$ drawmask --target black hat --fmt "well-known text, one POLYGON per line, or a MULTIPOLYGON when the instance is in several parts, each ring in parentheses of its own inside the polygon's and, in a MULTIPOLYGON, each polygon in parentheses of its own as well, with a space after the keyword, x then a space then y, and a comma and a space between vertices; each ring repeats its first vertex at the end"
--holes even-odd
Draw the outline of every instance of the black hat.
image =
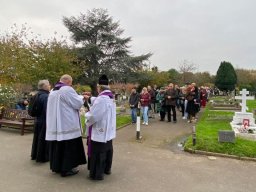
POLYGON ((99 80, 98 84, 101 85, 108 85, 108 79, 106 75, 101 75, 99 79, 99 80))

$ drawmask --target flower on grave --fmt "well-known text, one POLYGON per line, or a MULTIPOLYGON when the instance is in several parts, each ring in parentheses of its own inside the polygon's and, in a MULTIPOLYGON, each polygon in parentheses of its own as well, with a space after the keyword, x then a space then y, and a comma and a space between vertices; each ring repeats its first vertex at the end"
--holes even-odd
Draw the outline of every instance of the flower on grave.
POLYGON ((243 124, 242 127, 241 125, 239 129, 238 127, 238 131, 241 133, 248 133, 248 129, 246 127, 245 128, 243 124))

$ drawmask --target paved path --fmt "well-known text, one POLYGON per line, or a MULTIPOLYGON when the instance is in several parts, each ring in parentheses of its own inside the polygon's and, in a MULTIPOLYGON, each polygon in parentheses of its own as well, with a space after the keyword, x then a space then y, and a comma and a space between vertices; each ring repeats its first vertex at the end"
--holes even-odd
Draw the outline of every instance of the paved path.
POLYGON ((117 131, 117 138, 114 142, 114 155, 112 175, 106 176, 104 181, 96 182, 87 179, 88 172, 85 166, 80 166, 80 173, 72 177, 63 178, 53 173, 49 169, 49 163, 43 164, 37 164, 30 160, 30 153, 33 134, 26 134, 20 137, 19 132, 2 129, 0 129, 0 192, 74 192, 100 191, 109 192, 170 192, 220 192, 224 191, 241 192, 256 192, 256 163, 223 158, 218 157, 213 161, 206 156, 192 155, 179 150, 175 147, 178 143, 179 139, 191 133, 191 124, 186 123, 179 115, 177 124, 161 122, 156 119, 150 119, 149 126, 142 126, 142 131, 143 141, 140 143, 135 141, 136 132, 134 124, 117 131))

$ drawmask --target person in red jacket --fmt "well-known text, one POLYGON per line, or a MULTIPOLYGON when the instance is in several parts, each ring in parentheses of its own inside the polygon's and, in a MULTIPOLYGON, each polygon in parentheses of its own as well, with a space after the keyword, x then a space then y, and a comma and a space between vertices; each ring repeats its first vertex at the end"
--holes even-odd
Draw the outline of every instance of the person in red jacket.
POLYGON ((146 87, 145 86, 142 90, 142 94, 141 92, 140 97, 141 109, 143 118, 143 122, 142 124, 148 125, 148 107, 150 103, 151 99, 150 94, 148 92, 146 87))
POLYGON ((201 102, 201 106, 204 107, 206 106, 207 98, 207 93, 206 88, 202 86, 200 89, 200 96, 201 102))

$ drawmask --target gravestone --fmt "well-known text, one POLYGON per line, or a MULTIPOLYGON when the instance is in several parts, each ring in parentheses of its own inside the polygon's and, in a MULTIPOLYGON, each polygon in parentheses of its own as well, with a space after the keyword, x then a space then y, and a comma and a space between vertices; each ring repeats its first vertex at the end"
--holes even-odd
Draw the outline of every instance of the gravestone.
POLYGON ((233 117, 233 121, 230 123, 234 131, 236 136, 240 136, 249 139, 256 140, 256 127, 255 120, 253 116, 253 113, 246 112, 247 108, 246 104, 246 100, 251 100, 255 98, 253 97, 249 97, 246 95, 250 93, 245 89, 239 92, 243 95, 241 96, 236 96, 235 99, 241 99, 242 101, 241 105, 242 109, 241 112, 235 112, 235 116, 233 117))
POLYGON ((218 137, 218 141, 221 142, 225 142, 234 143, 235 141, 235 132, 233 131, 225 130, 221 130, 217 133, 219 134, 218 137))
POLYGON ((235 96, 235 99, 242 100, 242 103, 240 104, 242 108, 241 112, 244 113, 246 113, 247 108, 248 109, 246 105, 246 100, 252 100, 256 99, 252 96, 247 96, 248 93, 249 95, 249 91, 245 90, 247 89, 242 89, 242 91, 240 91, 240 94, 242 94, 242 96, 235 96))
POLYGON ((228 98, 223 101, 221 100, 222 101, 214 100, 216 101, 211 100, 210 103, 210 110, 221 110, 236 111, 240 111, 241 109, 240 105, 237 104, 239 103, 234 102, 234 97, 229 97, 229 100, 228 98))

